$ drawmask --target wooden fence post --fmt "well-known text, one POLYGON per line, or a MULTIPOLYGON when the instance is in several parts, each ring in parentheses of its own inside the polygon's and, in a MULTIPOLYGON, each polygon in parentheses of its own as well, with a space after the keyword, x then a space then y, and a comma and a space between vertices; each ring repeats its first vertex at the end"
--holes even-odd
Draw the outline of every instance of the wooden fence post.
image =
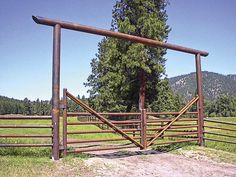
POLYGON ((141 109, 141 132, 140 130, 141 138, 141 143, 143 146, 142 150, 143 149, 146 149, 147 148, 147 144, 146 129, 147 121, 146 117, 147 118, 146 114, 146 110, 145 109, 141 109))
POLYGON ((204 121, 203 104, 203 98, 202 81, 202 76, 201 63, 201 59, 200 54, 196 54, 195 58, 196 62, 196 72, 197 88, 197 93, 199 97, 199 99, 197 103, 198 120, 198 139, 199 137, 198 143, 200 146, 204 146, 203 131, 204 121))

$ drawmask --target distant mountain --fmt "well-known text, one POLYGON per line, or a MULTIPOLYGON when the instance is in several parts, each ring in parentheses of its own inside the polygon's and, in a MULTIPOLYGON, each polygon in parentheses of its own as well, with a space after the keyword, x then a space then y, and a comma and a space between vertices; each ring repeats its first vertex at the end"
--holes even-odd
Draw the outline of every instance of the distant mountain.
MULTIPOLYGON (((204 98, 208 100, 212 100, 216 99, 219 95, 226 94, 236 94, 236 74, 224 75, 217 73, 210 72, 206 71, 203 71, 203 88, 204 98)), ((192 73, 175 77, 169 78, 169 82, 171 87, 174 92, 180 95, 181 95, 184 100, 189 100, 196 92, 196 72, 192 73)))

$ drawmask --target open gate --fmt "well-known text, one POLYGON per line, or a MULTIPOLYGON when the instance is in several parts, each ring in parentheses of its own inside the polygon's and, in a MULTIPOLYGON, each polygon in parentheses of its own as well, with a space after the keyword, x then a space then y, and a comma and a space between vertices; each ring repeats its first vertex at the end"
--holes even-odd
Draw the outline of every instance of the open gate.
POLYGON ((65 89, 64 88, 63 99, 63 142, 64 156, 68 153, 76 153, 92 151, 96 151, 118 149, 123 149, 137 147, 141 149, 145 149, 153 144, 159 145, 164 144, 168 144, 182 142, 199 141, 199 137, 197 112, 187 112, 199 99, 198 95, 192 99, 178 112, 167 112, 163 113, 147 112, 142 108, 141 112, 125 113, 98 113, 90 107, 74 96, 65 89), (67 102, 68 98, 70 99, 83 108, 87 112, 82 112, 72 113, 67 111, 68 107, 67 102), (113 116, 128 116, 129 118, 134 117, 133 119, 129 120, 112 121, 110 118, 113 116), (94 116, 92 120, 86 119, 84 122, 81 116, 90 116, 94 116), (106 129, 96 127, 96 125, 105 125, 106 129), (90 130, 84 130, 83 125, 88 125, 90 130), (163 118, 156 118, 161 116, 166 116, 163 118), (86 136, 89 134, 93 134, 94 136, 86 136), (99 134, 103 134, 102 136, 95 136, 99 134), (90 127, 94 128, 92 131, 90 127), (78 119, 72 118, 77 117, 78 119))

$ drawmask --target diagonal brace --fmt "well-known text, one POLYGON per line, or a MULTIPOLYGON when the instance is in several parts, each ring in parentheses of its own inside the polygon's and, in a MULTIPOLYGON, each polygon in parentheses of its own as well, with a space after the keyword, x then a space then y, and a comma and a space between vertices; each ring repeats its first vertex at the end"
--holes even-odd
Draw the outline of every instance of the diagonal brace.
POLYGON ((137 146, 141 148, 143 148, 143 145, 139 143, 132 138, 127 134, 120 129, 112 123, 109 120, 102 116, 94 110, 80 100, 75 97, 67 91, 67 93, 66 93, 68 97, 76 103, 80 105, 83 108, 93 115, 95 116, 114 130, 120 134, 125 138, 133 143, 137 146))
POLYGON ((194 97, 188 104, 187 104, 181 109, 178 115, 179 116, 177 116, 168 124, 159 132, 158 131, 155 135, 147 145, 148 146, 149 146, 158 138, 170 127, 171 127, 172 124, 176 121, 190 108, 199 98, 199 96, 194 97))

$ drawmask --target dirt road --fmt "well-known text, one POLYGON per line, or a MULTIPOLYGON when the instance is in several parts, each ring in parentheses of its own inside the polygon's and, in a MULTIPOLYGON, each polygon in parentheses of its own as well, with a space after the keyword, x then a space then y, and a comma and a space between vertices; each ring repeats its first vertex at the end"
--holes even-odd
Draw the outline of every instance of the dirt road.
POLYGON ((92 154, 95 156, 85 160, 85 165, 92 170, 93 175, 99 177, 166 177, 219 177, 225 177, 227 176, 232 177, 236 176, 236 165, 233 164, 216 161, 209 158, 203 154, 197 154, 192 151, 186 151, 180 155, 168 153, 161 153, 153 150, 139 151, 134 149, 130 151, 110 152, 99 152, 92 154))

